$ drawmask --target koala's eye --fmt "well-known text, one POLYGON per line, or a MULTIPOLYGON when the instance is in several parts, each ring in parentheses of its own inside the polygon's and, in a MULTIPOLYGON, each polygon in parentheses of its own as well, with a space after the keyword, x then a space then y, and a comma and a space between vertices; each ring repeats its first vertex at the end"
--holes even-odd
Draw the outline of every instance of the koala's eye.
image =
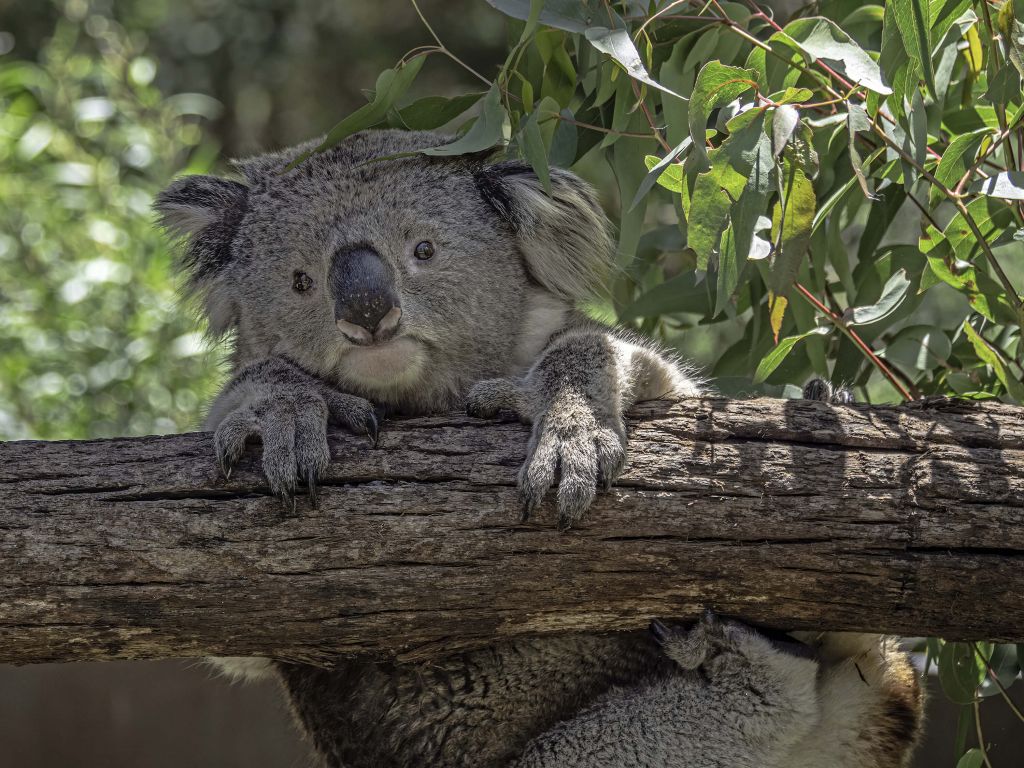
POLYGON ((431 259, 434 255, 434 245, 428 241, 422 241, 416 245, 414 250, 414 254, 417 259, 425 261, 431 259))
POLYGON ((313 280, 306 273, 299 271, 295 271, 293 277, 293 289, 298 292, 304 292, 309 290, 313 285, 313 280))

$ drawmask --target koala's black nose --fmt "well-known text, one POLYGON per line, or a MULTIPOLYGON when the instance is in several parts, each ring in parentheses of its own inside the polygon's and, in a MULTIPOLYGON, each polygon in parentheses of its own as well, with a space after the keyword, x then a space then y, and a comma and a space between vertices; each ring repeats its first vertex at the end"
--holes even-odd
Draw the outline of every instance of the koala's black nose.
POLYGON ((394 336, 401 318, 401 311, 393 273, 377 252, 367 247, 340 250, 335 256, 330 271, 330 284, 335 303, 335 317, 338 328, 353 343, 364 345, 385 341, 394 336))

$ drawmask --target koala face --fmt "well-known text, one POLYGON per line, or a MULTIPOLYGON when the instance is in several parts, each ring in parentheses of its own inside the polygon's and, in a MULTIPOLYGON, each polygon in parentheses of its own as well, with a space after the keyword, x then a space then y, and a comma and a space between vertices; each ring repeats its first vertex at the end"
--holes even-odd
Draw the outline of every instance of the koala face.
POLYGON ((372 131, 359 134, 287 171, 287 164, 312 144, 238 163, 246 182, 199 176, 180 178, 155 203, 166 227, 188 239, 183 263, 192 290, 201 295, 215 333, 234 331, 239 363, 270 354, 284 356, 342 389, 415 412, 458 400, 470 384, 483 378, 511 373, 539 351, 523 349, 538 337, 538 321, 559 328, 573 302, 593 294, 611 254, 605 219, 587 185, 569 173, 554 170, 550 197, 530 170, 518 162, 487 165, 479 158, 435 158, 409 153, 447 141, 437 134, 372 131))

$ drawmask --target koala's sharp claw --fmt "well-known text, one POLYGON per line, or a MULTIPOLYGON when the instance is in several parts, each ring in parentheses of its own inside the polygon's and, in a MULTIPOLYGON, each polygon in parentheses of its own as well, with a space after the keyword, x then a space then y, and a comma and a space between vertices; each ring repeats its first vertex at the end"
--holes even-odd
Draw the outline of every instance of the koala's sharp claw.
POLYGON ((318 509, 319 500, 316 479, 312 471, 307 476, 307 485, 311 508, 314 510, 318 509))
POLYGON ((528 522, 537 504, 530 496, 523 494, 520 499, 521 513, 519 522, 524 523, 528 522))
POLYGON ((371 413, 368 417, 366 425, 366 430, 367 434, 370 438, 371 446, 373 448, 377 448, 379 443, 379 437, 380 431, 379 422, 375 414, 371 413))
POLYGON ((223 472, 225 480, 230 480, 233 471, 233 467, 231 465, 227 465, 223 467, 223 472))
POLYGON ((649 630, 659 645, 664 645, 669 638, 670 632, 667 626, 657 619, 653 619, 650 624, 649 630))
POLYGON ((294 495, 288 491, 282 491, 279 496, 284 512, 287 517, 289 515, 294 516, 296 513, 296 503, 294 495))

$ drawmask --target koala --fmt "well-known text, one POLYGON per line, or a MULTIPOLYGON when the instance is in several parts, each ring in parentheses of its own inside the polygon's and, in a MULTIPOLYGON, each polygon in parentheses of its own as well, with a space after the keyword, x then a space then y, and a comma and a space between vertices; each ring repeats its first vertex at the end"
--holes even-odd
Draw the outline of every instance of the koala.
MULTIPOLYGON (((205 427, 213 431, 216 460, 227 477, 250 439, 262 441, 262 470, 289 514, 297 514, 300 496, 317 504, 317 482, 330 461, 326 430, 329 423, 376 440, 382 414, 432 414, 460 408, 483 418, 510 411, 532 425, 526 459, 517 478, 524 518, 554 490, 559 528, 578 523, 600 489, 609 487, 625 463, 627 443, 623 414, 637 400, 697 396, 704 386, 689 368, 648 340, 589 320, 578 307, 598 294, 613 259, 608 223, 592 189, 569 171, 550 169, 550 195, 528 165, 478 156, 430 157, 416 151, 451 141, 441 133, 362 131, 292 167, 316 142, 238 162, 238 178, 180 177, 154 203, 164 227, 183 242, 181 262, 189 291, 205 310, 211 332, 232 343, 233 376, 212 403, 205 427)), ((277 676, 322 764, 332 768, 527 765, 572 730, 575 720, 615 696, 654 696, 652 681, 680 676, 679 665, 647 631, 518 639, 424 663, 401 664, 377 658, 339 658, 330 669, 258 659, 216 659, 226 673, 240 677, 277 676)), ((692 686, 707 720, 689 720, 694 730, 732 728, 737 741, 719 756, 730 738, 670 742, 685 751, 688 743, 707 743, 706 764, 723 766, 737 750, 760 750, 742 709, 732 710, 736 695, 716 701, 717 688, 692 686)), ((874 740, 850 740, 852 766, 899 765, 874 759, 874 740)), ((762 655, 750 663, 751 676, 787 664, 762 655)), ((688 715, 665 712, 666 723, 685 721, 688 715)), ((873 686, 874 702, 885 702, 888 691, 873 686)))
POLYGON ((720 621, 710 612, 691 630, 652 622, 652 632, 675 667, 626 686, 615 686, 573 717, 533 739, 513 765, 517 768, 661 768, 674 765, 699 765, 705 768, 850 768, 904 766, 919 732, 920 694, 914 670, 893 641, 879 636, 833 633, 816 636, 803 632, 808 644, 789 639, 773 640, 735 621, 720 621))

